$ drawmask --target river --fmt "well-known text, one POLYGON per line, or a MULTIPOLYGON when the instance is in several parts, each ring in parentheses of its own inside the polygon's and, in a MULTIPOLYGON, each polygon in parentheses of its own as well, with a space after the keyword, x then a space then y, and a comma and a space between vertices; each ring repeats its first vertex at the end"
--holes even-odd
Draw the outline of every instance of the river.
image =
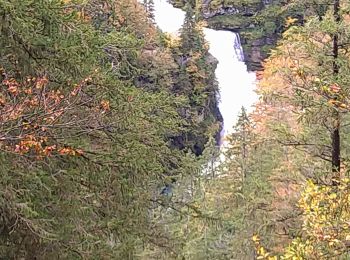
MULTIPOLYGON (((253 103, 257 100, 257 96, 254 91, 255 87, 255 73, 249 73, 243 60, 243 54, 238 35, 232 32, 226 31, 218 31, 204 28, 205 37, 208 42, 210 47, 209 51, 219 62, 215 73, 219 84, 220 94, 220 100, 219 107, 224 120, 223 136, 230 133, 240 111, 243 105, 249 112, 253 103)), ((181 28, 185 15, 183 11, 175 8, 164 0, 155 0, 155 19, 157 24, 162 31, 171 33, 175 33, 181 28)))

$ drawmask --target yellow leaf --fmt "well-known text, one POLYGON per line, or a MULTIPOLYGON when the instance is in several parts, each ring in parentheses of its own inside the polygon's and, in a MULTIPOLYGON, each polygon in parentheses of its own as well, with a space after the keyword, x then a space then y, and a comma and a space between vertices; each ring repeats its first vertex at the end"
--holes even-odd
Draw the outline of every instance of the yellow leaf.
POLYGON ((288 27, 291 25, 292 25, 299 20, 296 18, 288 17, 285 21, 285 26, 288 27))
POLYGON ((338 196, 334 193, 333 193, 332 194, 331 193, 329 197, 330 199, 334 199, 338 196))
POLYGON ((259 235, 253 235, 252 240, 255 242, 261 241, 260 240, 258 236, 259 235))
POLYGON ((258 251, 259 254, 264 256, 266 253, 265 249, 262 247, 260 247, 258 251))

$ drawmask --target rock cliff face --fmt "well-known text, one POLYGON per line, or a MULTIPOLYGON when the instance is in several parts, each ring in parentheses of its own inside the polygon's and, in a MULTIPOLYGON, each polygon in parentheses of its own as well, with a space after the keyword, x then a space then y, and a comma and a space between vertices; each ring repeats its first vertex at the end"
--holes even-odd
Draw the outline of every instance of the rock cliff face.
MULTIPOLYGON (((288 10, 282 11, 282 6, 286 4, 286 1, 278 0, 202 0, 200 18, 206 20, 209 27, 218 30, 226 30, 239 33, 244 53, 244 58, 249 71, 256 71, 262 69, 261 62, 268 56, 270 49, 274 47, 280 35, 285 29, 285 20, 290 14, 288 10)), ((185 4, 185 0, 169 0, 176 7, 182 8, 185 4)))
POLYGON ((274 47, 278 39, 278 35, 268 35, 255 40, 250 40, 243 37, 242 38, 242 44, 244 52, 244 59, 247 65, 248 70, 251 71, 257 71, 261 69, 262 67, 261 63, 264 59, 268 57, 269 51, 270 49, 274 47))
MULTIPOLYGON (((208 79, 206 83, 206 87, 208 95, 205 108, 200 106, 196 106, 192 108, 192 111, 184 109, 181 112, 183 118, 193 118, 190 120, 196 120, 195 136, 192 132, 177 136, 171 138, 172 144, 175 147, 181 150, 184 149, 189 148, 198 156, 202 154, 209 139, 207 133, 208 128, 214 128, 217 130, 212 133, 217 145, 220 145, 221 138, 220 134, 223 128, 223 118, 221 113, 219 109, 219 104, 217 96, 217 88, 218 88, 215 76, 215 70, 217 66, 218 62, 216 58, 209 53, 205 54, 205 64, 208 69, 212 74, 207 74, 209 75, 208 79)), ((180 65, 183 61, 179 60, 178 62, 180 65)))
POLYGON ((270 49, 276 44, 281 27, 280 24, 281 20, 277 17, 266 17, 271 19, 266 19, 265 21, 259 18, 257 14, 264 13, 265 19, 269 8, 274 6, 276 1, 269 0, 253 1, 245 3, 236 3, 237 1, 231 4, 218 3, 216 0, 207 0, 203 2, 202 11, 202 17, 208 22, 208 26, 214 29, 223 30, 227 30, 239 33, 244 53, 244 59, 250 72, 251 71, 261 70, 261 63, 268 55, 270 49))

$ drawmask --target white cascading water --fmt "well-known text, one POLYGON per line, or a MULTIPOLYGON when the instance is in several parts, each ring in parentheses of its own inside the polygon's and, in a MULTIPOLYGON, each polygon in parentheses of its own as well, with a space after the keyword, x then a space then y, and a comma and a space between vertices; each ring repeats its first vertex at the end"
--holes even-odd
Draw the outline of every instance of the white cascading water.
POLYGON ((205 29, 204 31, 206 40, 209 42, 209 51, 219 62, 215 73, 219 84, 220 98, 219 108, 224 119, 223 137, 231 132, 233 126, 237 120, 237 118, 242 106, 246 107, 248 111, 256 99, 256 95, 254 91, 255 81, 255 73, 248 73, 245 63, 243 61, 243 51, 237 34, 227 31, 218 31, 210 29, 205 29))
MULTIPOLYGON (((238 34, 227 31, 218 31, 209 29, 204 30, 206 40, 209 42, 210 52, 219 62, 215 73, 219 84, 220 92, 220 100, 219 107, 224 120, 223 137, 231 132, 242 106, 243 106, 249 111, 254 102, 258 99, 254 91, 255 81, 255 74, 247 72, 247 68, 243 61, 243 53, 238 34)), ((157 24, 162 31, 172 33, 176 33, 181 27, 183 23, 185 15, 183 11, 175 8, 165 0, 155 0, 155 19, 157 24)))

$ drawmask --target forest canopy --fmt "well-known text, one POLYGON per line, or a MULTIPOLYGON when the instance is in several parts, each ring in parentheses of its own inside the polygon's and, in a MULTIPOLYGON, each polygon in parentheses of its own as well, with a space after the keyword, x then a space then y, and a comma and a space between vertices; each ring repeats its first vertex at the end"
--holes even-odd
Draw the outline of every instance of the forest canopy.
MULTIPOLYGON (((155 28, 150 0, 144 6, 135 0, 111 1, 69 1, 53 0, 33 1, 29 0, 19 1, 0 0, 1 21, 0 60, 1 85, 0 96, 0 159, 1 163, 0 194, 0 226, 1 234, 0 257, 9 259, 132 259, 148 245, 170 252, 174 251, 172 239, 162 224, 156 221, 159 216, 157 209, 165 207, 161 190, 168 185, 196 175, 201 169, 201 156, 208 141, 215 138, 220 130, 222 119, 217 107, 217 85, 214 74, 215 65, 205 46, 201 28, 192 22, 190 15, 179 40, 191 38, 191 47, 184 44, 170 44, 177 41, 155 28), (189 61, 186 65, 180 62, 185 58, 189 61)), ((176 206, 180 212, 191 207, 191 200, 176 206)))
POLYGON ((59 0, 23 1, 0 0, 0 126, 0 259, 287 259, 348 259, 350 247, 349 203, 350 199, 349 159, 350 61, 349 53, 350 31, 350 5, 346 0, 236 1, 169 1, 187 13, 178 35, 164 33, 155 25, 154 0, 59 0), (216 59, 211 55, 203 33, 203 26, 240 32, 242 39, 252 40, 252 49, 244 42, 248 68, 256 71, 258 100, 249 114, 243 107, 224 148, 218 147, 223 120, 218 107, 218 84, 215 77, 216 59), (268 42, 267 46, 256 60, 251 57, 268 42))

